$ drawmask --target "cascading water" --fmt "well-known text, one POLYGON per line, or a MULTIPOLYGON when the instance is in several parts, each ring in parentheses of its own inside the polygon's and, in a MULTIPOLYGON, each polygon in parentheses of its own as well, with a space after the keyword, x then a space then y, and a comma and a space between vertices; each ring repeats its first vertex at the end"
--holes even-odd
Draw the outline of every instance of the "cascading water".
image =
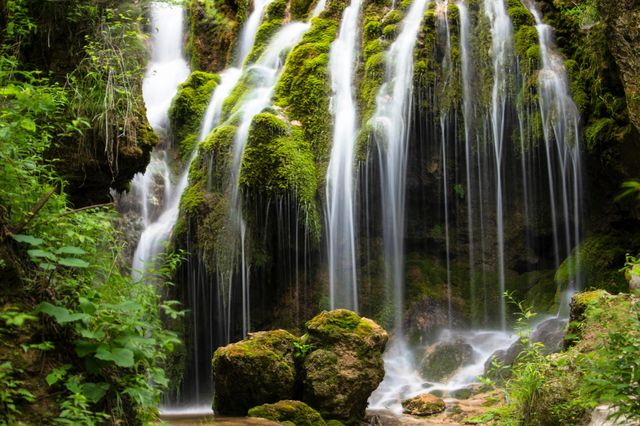
MULTIPOLYGON (((497 264, 500 295, 506 290, 505 265, 504 230, 503 156, 504 150, 508 86, 508 75, 511 70, 513 34, 510 18, 506 12, 506 8, 503 0, 484 0, 484 11, 491 23, 492 48, 491 53, 493 60, 493 85, 490 116, 492 132, 492 141, 494 150, 495 172, 496 225, 497 239, 497 264)), ((506 330, 506 302, 504 297, 500 297, 500 320, 502 329, 506 330)))
POLYGON ((374 131, 373 135, 379 155, 382 202, 385 207, 383 211, 383 226, 385 273, 387 287, 392 289, 394 312, 394 339, 385 355, 385 379, 378 389, 370 398, 370 407, 388 408, 390 398, 397 408, 400 396, 399 389, 409 383, 422 383, 414 367, 415 363, 403 333, 404 277, 405 196, 408 145, 413 89, 414 51, 424 12, 429 0, 414 0, 402 23, 402 30, 387 52, 386 82, 381 86, 376 99, 376 110, 371 120, 374 131))
MULTIPOLYGON (((414 160, 421 166, 436 157, 440 167, 434 167, 442 178, 439 209, 444 206, 443 258, 446 266, 439 285, 447 288, 449 326, 444 321, 438 335, 431 334, 430 341, 433 345, 462 342, 473 347, 473 360, 460 368, 442 383, 424 376, 420 370, 423 359, 418 350, 399 336, 405 324, 396 325, 391 344, 385 355, 385 379, 370 399, 370 408, 390 410, 400 414, 402 400, 431 390, 450 391, 470 385, 483 373, 485 362, 495 350, 508 348, 517 337, 507 329, 507 309, 503 293, 514 277, 511 249, 520 241, 505 237, 508 227, 521 226, 517 220, 525 220, 521 237, 527 250, 547 250, 544 255, 531 255, 531 262, 545 262, 548 268, 560 266, 557 259, 565 259, 580 242, 581 201, 579 116, 570 95, 562 59, 553 49, 553 29, 545 24, 532 2, 523 1, 535 19, 541 54, 537 90, 543 131, 541 145, 536 143, 533 129, 536 110, 516 97, 528 76, 519 68, 513 48, 513 30, 503 0, 485 0, 482 10, 485 22, 461 0, 456 3, 459 13, 458 29, 461 97, 458 105, 445 97, 451 73, 448 27, 444 27, 447 40, 437 40, 440 68, 428 95, 427 131, 409 137, 408 144, 428 144, 439 139, 443 145, 426 150, 427 157, 414 160), (467 289, 461 290, 470 298, 472 326, 464 329, 451 328, 452 294, 450 257, 464 252, 467 256, 468 274, 467 289), (548 234, 553 242, 555 262, 549 263, 551 252, 547 246, 535 247, 528 228, 534 219, 551 224, 548 234), (475 57, 478 40, 475 31, 484 31, 485 24, 491 35, 491 69, 479 70, 484 65, 475 57), (486 101, 479 98, 482 71, 491 79, 486 101), (452 199, 449 192, 453 182, 464 183, 464 191, 452 199), (460 108, 464 117, 463 130, 457 135, 456 108, 460 108), (495 323, 500 330, 481 329, 495 323), (462 227, 467 229, 459 246, 462 227), (488 291, 493 281, 497 291, 488 291), (491 309, 491 300, 496 300, 496 309, 491 309), (455 235, 449 230, 458 227, 455 235)), ((380 161, 383 206, 386 214, 390 204, 385 198, 386 164, 389 155, 385 152, 380 161)), ((399 118, 384 124, 389 127, 409 119, 412 111, 405 111, 399 118)), ((436 2, 436 15, 446 18, 447 2, 436 2)), ((380 152, 381 126, 376 126, 374 134, 380 152)), ((393 236, 402 244, 408 233, 416 230, 403 230, 403 234, 393 236)), ((566 294, 561 297, 560 316, 567 299, 566 294)), ((385 262, 394 262, 389 253, 385 249, 385 262)), ((399 271, 406 267, 406 260, 401 260, 399 271)), ((387 84, 394 80, 387 74, 387 84)))
POLYGON ((153 152, 150 165, 145 174, 134 177, 132 196, 139 198, 144 224, 144 228, 133 257, 132 273, 135 278, 141 278, 147 265, 160 253, 177 219, 179 202, 187 183, 186 176, 181 176, 177 185, 172 185, 170 173, 170 156, 167 151, 170 147, 168 123, 168 112, 171 102, 177 91, 178 85, 188 77, 189 69, 182 52, 183 25, 183 10, 181 6, 162 3, 151 3, 151 17, 152 27, 156 29, 152 35, 151 48, 151 60, 143 84, 143 94, 149 121, 153 128, 162 138, 161 147, 153 152), (164 187, 162 199, 156 198, 158 181, 163 182, 159 185, 164 187))
POLYGON ((237 65, 240 69, 252 49, 255 41, 255 37, 260 25, 264 12, 268 5, 274 0, 254 0, 253 10, 243 27, 240 37, 240 42, 238 47, 239 51, 237 57, 237 65))
POLYGON ((362 0, 354 0, 344 11, 338 37, 331 45, 329 61, 331 84, 333 92, 330 102, 331 111, 333 118, 333 133, 331 154, 326 179, 326 216, 328 240, 328 259, 331 309, 344 308, 358 311, 358 294, 356 264, 356 238, 354 206, 354 172, 356 129, 357 114, 353 86, 357 55, 356 51, 357 31, 362 0))
MULTIPOLYGON (((534 17, 539 40, 542 68, 538 74, 539 92, 539 104, 542 117, 549 183, 549 189, 556 256, 558 260, 561 255, 557 236, 562 233, 565 239, 564 244, 566 251, 562 254, 566 257, 573 246, 579 246, 581 233, 581 185, 580 122, 580 116, 577 108, 569 93, 568 81, 563 59, 553 48, 553 29, 548 25, 543 23, 540 13, 532 1, 525 0, 524 3, 534 17), (556 210, 560 203, 564 227, 561 232, 556 210), (560 194, 555 194, 556 180, 555 172, 560 177, 560 194), (554 147, 557 154, 557 160, 553 159, 552 151, 554 147)), ((573 285, 577 290, 581 286, 577 260, 574 265, 576 281, 573 285)))
MULTIPOLYGON (((212 98, 203 118, 200 139, 204 139, 219 123, 223 103, 241 78, 249 87, 240 100, 236 111, 225 123, 232 122, 237 125, 230 156, 230 178, 228 187, 224 190, 229 199, 229 222, 232 241, 228 247, 227 258, 215 266, 216 277, 209 276, 208 266, 203 265, 200 260, 204 255, 194 256, 184 268, 185 276, 182 281, 188 286, 181 297, 191 314, 188 338, 187 361, 180 392, 171 399, 178 413, 185 413, 185 407, 194 407, 195 412, 209 412, 212 392, 210 374, 212 350, 247 334, 251 327, 249 283, 250 265, 245 245, 246 231, 243 215, 239 180, 243 154, 249 137, 252 122, 255 116, 271 105, 271 100, 276 83, 282 71, 286 55, 310 27, 309 23, 291 23, 282 27, 271 39, 255 63, 245 63, 243 72, 237 68, 229 68, 221 73, 221 81, 212 98), (236 318, 236 312, 242 313, 242 318, 236 318), (241 329, 236 326, 240 319, 241 329), (240 285, 238 292, 234 286, 240 285)), ((255 6, 253 14, 263 14, 255 6)), ((253 49, 244 49, 247 54, 253 49)))
POLYGON ((383 215, 384 251, 386 281, 392 290, 394 306, 394 325, 397 333, 402 336, 402 317, 404 281, 405 192, 406 170, 409 121, 413 89, 413 53, 424 10, 429 0, 415 0, 402 23, 402 30, 397 39, 391 46, 387 54, 386 82, 380 88, 377 98, 377 108, 371 120, 378 150, 381 170, 382 202, 385 207, 383 215))

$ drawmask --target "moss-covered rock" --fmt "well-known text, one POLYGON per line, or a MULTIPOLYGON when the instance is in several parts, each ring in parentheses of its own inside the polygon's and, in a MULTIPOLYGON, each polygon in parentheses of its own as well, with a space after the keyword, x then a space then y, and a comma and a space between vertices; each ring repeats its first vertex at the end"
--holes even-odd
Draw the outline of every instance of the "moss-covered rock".
POLYGON ((325 426, 326 423, 318 412, 301 401, 291 400, 283 400, 273 404, 264 404, 250 409, 248 413, 250 417, 258 417, 263 418, 287 425, 304 426, 325 426))
POLYGON ((585 239, 560 266, 555 275, 555 279, 561 289, 566 289, 571 283, 575 284, 580 280, 585 288, 593 287, 605 289, 612 292, 624 291, 628 288, 623 273, 619 271, 620 266, 624 264, 625 254, 626 253, 623 241, 611 235, 594 235, 585 239))
POLYGON ((187 9, 189 25, 187 47, 190 53, 192 69, 214 72, 222 71, 232 60, 233 51, 238 33, 242 22, 247 18, 248 0, 190 0, 187 5, 187 9))
POLYGON ((306 323, 307 334, 304 341, 312 350, 302 364, 303 384, 303 400, 320 412, 323 417, 337 419, 348 424, 356 424, 364 417, 367 400, 372 392, 377 388, 384 375, 382 356, 388 337, 387 333, 373 321, 359 316, 351 311, 341 309, 322 313, 306 323))
POLYGON ((195 71, 180 85, 169 110, 169 118, 173 135, 178 145, 183 158, 188 157, 197 142, 198 133, 201 122, 213 92, 219 82, 219 76, 201 71, 195 71))
POLYGON ((421 363, 421 370, 422 374, 425 379, 439 382, 443 382, 452 377, 460 368, 474 361, 474 352, 472 346, 462 341, 453 341, 451 342, 445 342, 437 343, 429 348, 424 358, 421 363))
POLYGON ((245 415, 250 408, 265 403, 271 403, 281 400, 290 399, 294 397, 296 383, 296 372, 294 360, 294 343, 298 342, 297 338, 288 332, 283 330, 250 333, 247 339, 217 349, 214 354, 212 363, 214 388, 213 410, 217 413, 227 415, 245 415))
POLYGON ((439 413, 444 411, 446 407, 444 400, 432 394, 423 394, 402 402, 403 411, 404 413, 418 416, 427 416, 439 413))

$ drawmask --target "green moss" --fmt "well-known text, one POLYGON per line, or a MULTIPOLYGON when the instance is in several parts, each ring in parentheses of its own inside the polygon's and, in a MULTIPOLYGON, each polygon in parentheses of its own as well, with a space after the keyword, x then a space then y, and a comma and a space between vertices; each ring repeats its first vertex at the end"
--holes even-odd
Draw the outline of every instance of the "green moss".
POLYGON ((296 426, 325 426, 326 424, 321 415, 316 411, 303 402, 292 400, 285 400, 272 404, 266 404, 251 408, 247 414, 251 417, 257 417, 266 419, 281 423, 290 423, 296 426))
POLYGON ((219 76, 201 71, 195 71, 180 85, 169 110, 169 117, 174 138, 177 142, 180 148, 180 153, 184 159, 189 156, 195 145, 199 128, 202 118, 210 99, 211 95, 219 82, 219 76))
POLYGON ((187 48, 191 58, 191 69, 202 70, 216 72, 223 70, 231 61, 237 35, 241 24, 246 18, 247 1, 230 2, 223 0, 189 0, 187 8, 189 26, 187 48))
POLYGON ((268 45, 269 42, 282 26, 285 17, 287 5, 286 0, 275 0, 268 6, 262 23, 258 29, 251 52, 246 57, 245 64, 255 63, 268 45))
POLYGON ((311 0, 291 0, 290 7, 292 18, 297 21, 302 21, 307 20, 311 7, 311 5, 317 3, 317 1, 311 0))
POLYGON ((628 287, 623 273, 618 270, 624 262, 626 252, 621 241, 611 235, 594 235, 584 240, 576 250, 566 259, 562 263, 555 276, 555 280, 564 290, 570 282, 574 282, 579 279, 583 281, 583 288, 591 287, 604 289, 613 292, 623 291, 628 287))

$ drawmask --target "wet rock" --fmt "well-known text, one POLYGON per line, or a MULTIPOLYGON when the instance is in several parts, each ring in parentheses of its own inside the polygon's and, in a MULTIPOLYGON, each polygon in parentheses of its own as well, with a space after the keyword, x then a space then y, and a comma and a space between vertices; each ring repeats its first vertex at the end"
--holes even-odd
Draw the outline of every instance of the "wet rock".
POLYGON ((421 371, 424 378, 438 382, 443 382, 450 378, 462 367, 474 361, 474 351, 471 345, 460 340, 458 341, 436 343, 427 349, 427 352, 421 364, 421 371))
POLYGON ((296 371, 294 359, 294 342, 298 342, 297 338, 288 332, 283 330, 250 333, 247 339, 217 349, 214 354, 212 363, 214 388, 213 408, 216 413, 226 415, 246 415, 248 409, 262 404, 294 398, 296 379, 296 371))
POLYGON ((318 412, 301 401, 291 400, 284 400, 273 404, 264 404, 250 409, 248 413, 249 417, 258 417, 274 421, 283 424, 291 424, 297 426, 326 426, 326 423, 318 412))
POLYGON ((431 394, 423 394, 402 402, 403 411, 404 413, 418 416, 427 416, 439 413, 444 411, 446 407, 445 402, 440 398, 431 394))
POLYGON ((544 344, 542 352, 545 355, 558 352, 562 350, 566 324, 567 326, 567 319, 556 318, 552 318, 539 324, 531 334, 530 338, 532 342, 544 344))
POLYGON ((368 398, 383 379, 384 371, 382 355, 388 339, 387 333, 373 321, 359 316, 351 311, 341 309, 329 312, 323 312, 306 323, 307 334, 303 339, 304 344, 310 345, 311 351, 302 364, 303 390, 303 401, 318 410, 325 419, 337 419, 347 424, 358 424, 364 417, 368 398))

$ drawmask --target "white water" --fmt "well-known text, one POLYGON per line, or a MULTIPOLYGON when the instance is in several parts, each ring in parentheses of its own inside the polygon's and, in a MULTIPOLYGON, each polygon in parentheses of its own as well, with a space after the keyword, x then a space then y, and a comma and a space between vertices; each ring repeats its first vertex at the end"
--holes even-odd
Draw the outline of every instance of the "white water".
POLYGON ((474 277, 475 267, 473 207, 472 162, 472 148, 473 141, 472 126, 474 113, 473 109, 471 84, 472 80, 471 53, 470 43, 471 25, 469 17, 469 11, 466 5, 463 1, 457 1, 456 5, 458 9, 460 18, 460 57, 462 72, 463 94, 464 138, 465 142, 464 152, 465 160, 465 196, 467 207, 467 229, 469 249, 469 258, 470 294, 472 311, 477 311, 476 283, 474 277))
POLYGON ((244 62, 253 47, 255 39, 255 36, 259 28, 262 18, 267 7, 273 0, 254 0, 253 10, 243 27, 240 38, 237 67, 242 68, 244 62))
MULTIPOLYGON (((154 130, 159 134, 166 137, 168 132, 168 112, 171 102, 177 91, 178 85, 188 77, 189 69, 182 52, 183 26, 183 10, 181 6, 162 3, 151 3, 151 20, 154 31, 151 38, 151 59, 143 83, 143 96, 147 110, 147 117, 154 130)), ((177 218, 179 200, 186 183, 181 178, 177 186, 172 186, 166 142, 164 140, 162 148, 153 152, 150 165, 144 175, 137 174, 132 182, 134 195, 139 197, 145 227, 135 251, 132 266, 132 276, 137 279, 142 277, 145 267, 160 253, 177 218), (155 196, 154 188, 158 186, 159 180, 164 187, 164 193, 161 200, 155 196)))
MULTIPOLYGON (((553 228, 555 241, 556 259, 569 255, 570 248, 579 244, 580 240, 581 182, 580 146, 579 136, 580 114, 570 95, 568 81, 563 59, 554 49, 553 28, 543 23, 540 13, 533 2, 525 0, 524 4, 534 16, 538 35, 543 68, 538 73, 539 93, 539 103, 543 124, 548 173, 553 228), (560 253, 558 235, 564 235, 566 252, 560 253), (556 204, 560 204, 559 209, 562 213, 564 228, 560 230, 556 204), (560 180, 560 194, 555 194, 556 183, 555 169, 560 180), (557 154, 557 168, 553 158, 554 146, 557 154)), ((575 287, 579 288, 581 284, 579 275, 575 287)), ((560 266, 557 259, 556 267, 560 266)))
POLYGON ((331 45, 329 64, 332 92, 330 103, 333 120, 333 133, 331 154, 326 177, 326 208, 328 240, 328 254, 331 309, 344 308, 358 311, 358 293, 356 273, 356 237, 354 207, 354 171, 357 111, 354 96, 354 73, 357 60, 357 39, 359 32, 359 18, 362 0, 353 0, 344 11, 338 37, 331 45))
POLYGON ((424 393, 428 393, 436 390, 449 392, 465 388, 478 382, 478 377, 484 374, 484 366, 487 361, 496 350, 507 349, 517 340, 517 335, 501 331, 481 330, 475 331, 443 330, 437 342, 461 341, 470 345, 474 352, 474 359, 472 363, 459 369, 447 383, 436 383, 427 381, 422 377, 417 369, 421 356, 415 354, 403 338, 393 338, 384 355, 385 378, 369 399, 369 409, 382 410, 388 410, 399 416, 402 412, 402 401, 424 393))
POLYGON ((381 173, 385 270, 387 285, 392 288, 394 308, 394 326, 397 333, 402 335, 402 323, 401 319, 404 295, 404 245, 405 223, 405 191, 408 137, 413 90, 413 54, 423 14, 429 0, 415 0, 402 22, 402 30, 387 52, 386 80, 379 90, 376 102, 376 110, 371 120, 378 148, 381 173))
POLYGON ((494 153, 496 186, 495 187, 496 209, 497 254, 500 302, 500 311, 499 315, 502 329, 506 329, 506 302, 504 298, 505 286, 504 220, 503 169, 504 165, 502 161, 504 149, 508 83, 507 79, 512 59, 512 48, 513 38, 511 21, 506 11, 504 0, 484 0, 484 11, 491 24, 492 47, 491 54, 493 61, 493 81, 491 116, 492 134, 494 153))

